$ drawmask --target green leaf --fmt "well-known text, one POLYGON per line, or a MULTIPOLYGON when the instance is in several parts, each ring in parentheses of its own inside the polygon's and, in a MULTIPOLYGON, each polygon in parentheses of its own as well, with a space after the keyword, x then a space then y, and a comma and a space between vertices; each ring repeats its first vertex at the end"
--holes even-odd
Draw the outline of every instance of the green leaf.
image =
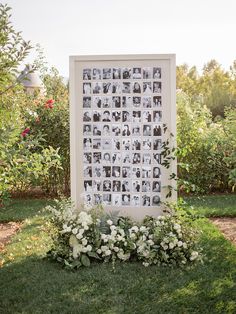
POLYGON ((93 252, 88 252, 88 254, 87 252, 88 256, 96 259, 100 259, 100 258, 97 253, 93 252))
POLYGON ((87 255, 82 255, 81 258, 81 262, 83 266, 89 267, 90 265, 90 260, 87 255))

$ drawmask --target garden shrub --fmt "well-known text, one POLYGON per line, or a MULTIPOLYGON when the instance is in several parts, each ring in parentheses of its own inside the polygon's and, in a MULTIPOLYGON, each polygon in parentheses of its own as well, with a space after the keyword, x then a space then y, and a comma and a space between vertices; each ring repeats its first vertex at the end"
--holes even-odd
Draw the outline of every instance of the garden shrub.
POLYGON ((147 216, 141 223, 137 223, 126 217, 115 217, 105 213, 101 210, 95 209, 76 211, 69 200, 65 200, 57 203, 54 207, 50 206, 46 208, 53 214, 47 227, 53 239, 53 247, 47 255, 69 268, 78 268, 81 266, 89 266, 91 261, 113 262, 118 261, 140 261, 144 266, 155 265, 184 265, 201 259, 200 249, 198 246, 198 238, 199 232, 193 227, 193 219, 189 217, 187 213, 183 211, 179 212, 178 210, 156 218, 147 216))

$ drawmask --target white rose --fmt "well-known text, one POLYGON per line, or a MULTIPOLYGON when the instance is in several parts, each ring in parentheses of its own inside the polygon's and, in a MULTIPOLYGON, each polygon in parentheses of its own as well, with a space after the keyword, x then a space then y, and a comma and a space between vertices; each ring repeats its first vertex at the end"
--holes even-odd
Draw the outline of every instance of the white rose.
POLYGON ((113 249, 116 253, 119 252, 119 248, 118 247, 114 247, 113 249))
POLYGON ((73 234, 77 234, 78 230, 79 229, 75 228, 71 230, 73 231, 72 232, 73 234))
POLYGON ((194 251, 191 253, 190 259, 191 261, 195 260, 198 256, 198 252, 194 251))
POLYGON ((83 235, 79 233, 76 235, 77 240, 78 239, 82 239, 83 237, 83 235))
POLYGON ((183 244, 183 242, 182 241, 178 241, 177 245, 179 246, 177 247, 181 247, 183 244))
POLYGON ((82 234, 83 234, 85 230, 82 228, 80 230, 79 228, 79 233, 82 234))
POLYGON ((105 250, 105 255, 107 256, 111 255, 111 250, 107 250, 106 252, 105 250))
POLYGON ((82 245, 85 246, 87 245, 87 239, 83 238, 85 239, 82 239, 82 245))
POLYGON ((172 249, 174 248, 175 244, 171 242, 170 244, 169 242, 169 248, 172 249))
POLYGON ((108 247, 106 246, 101 246, 101 251, 104 252, 108 250, 108 247))
POLYGON ((92 246, 90 245, 89 244, 86 248, 88 252, 92 251, 92 246))
POLYGON ((97 252, 99 254, 103 253, 102 252, 101 249, 97 249, 96 253, 97 252))
POLYGON ((107 224, 111 226, 112 224, 113 226, 113 224, 112 220, 107 220, 107 224))
POLYGON ((146 231, 146 227, 145 226, 141 226, 140 229, 141 232, 145 232, 146 231))

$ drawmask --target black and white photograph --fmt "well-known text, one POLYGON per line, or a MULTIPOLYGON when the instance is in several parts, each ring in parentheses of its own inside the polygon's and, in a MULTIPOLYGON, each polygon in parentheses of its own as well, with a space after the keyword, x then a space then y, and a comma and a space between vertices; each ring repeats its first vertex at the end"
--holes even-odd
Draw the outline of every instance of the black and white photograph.
POLYGON ((119 139, 112 139, 112 148, 114 151, 118 151, 121 150, 121 140, 119 139))
POLYGON ((91 94, 92 88, 91 87, 91 83, 83 83, 83 93, 84 95, 88 95, 91 94))
POLYGON ((96 164, 100 164, 101 162, 101 152, 94 152, 93 155, 93 163, 96 164))
POLYGON ((109 180, 104 180, 103 183, 103 191, 106 192, 111 192, 111 181, 109 180))
POLYGON ((90 124, 87 124, 83 125, 83 135, 86 136, 91 136, 92 134, 92 125, 90 124))
POLYGON ((111 68, 104 68, 103 71, 103 79, 112 79, 112 73, 111 68))
POLYGON ((87 192, 92 192, 92 180, 85 180, 84 183, 84 191, 87 192))
POLYGON ((132 170, 132 177, 135 178, 141 178, 141 168, 139 167, 133 167, 132 170))
POLYGON ((113 180, 112 189, 113 192, 120 192, 121 190, 121 181, 117 180, 113 180))
POLYGON ((161 164, 161 154, 159 153, 154 153, 153 155, 153 159, 154 163, 159 164, 161 164))
POLYGON ((105 108, 111 108, 112 106, 112 101, 111 96, 106 96, 102 97, 102 107, 105 108))
POLYGON ((131 122, 132 118, 131 112, 129 111, 122 111, 122 122, 131 122))
POLYGON ((150 110, 144 110, 142 114, 142 119, 144 123, 151 122, 152 120, 152 115, 150 110))
POLYGON ((131 139, 127 139, 129 138, 122 140, 122 149, 125 150, 131 150, 131 139))
POLYGON ((93 99, 93 108, 96 109, 100 109, 101 108, 102 100, 100 99, 103 99, 99 96, 94 96, 93 99))
POLYGON ((154 125, 153 130, 153 136, 161 136, 162 134, 162 132, 161 125, 154 125))
POLYGON ((104 82, 102 86, 103 88, 103 94, 111 94, 112 92, 112 83, 110 82, 104 82))
POLYGON ((121 194, 112 194, 112 205, 115 206, 120 207, 121 205, 121 194))
POLYGON ((101 80, 102 76, 101 69, 97 68, 94 68, 92 72, 93 81, 94 80, 101 80))
POLYGON ((145 206, 151 206, 151 196, 147 195, 143 195, 142 198, 142 205, 145 206))
POLYGON ((141 126, 139 125, 133 125, 132 130, 132 135, 135 136, 141 136, 141 126))
POLYGON ((122 93, 127 94, 131 93, 131 83, 129 82, 123 82, 122 87, 122 93))
POLYGON ((159 82, 153 82, 153 93, 161 93, 161 86, 162 88, 161 84, 163 83, 159 82))
POLYGON ((154 139, 153 144, 153 150, 160 150, 162 147, 162 140, 160 139, 154 139))
POLYGON ((83 97, 83 108, 91 108, 91 97, 83 97))
POLYGON ((133 111, 132 113, 133 119, 131 120, 135 123, 140 123, 141 121, 141 111, 139 110, 135 110, 137 111, 133 111))
POLYGON ((154 167, 153 170, 153 178, 160 178, 160 173, 161 175, 160 171, 160 168, 158 167, 154 167))
POLYGON ((111 163, 111 153, 107 152, 103 152, 102 155, 102 163, 105 165, 110 165, 111 163))
POLYGON ((137 139, 136 138, 132 139, 132 150, 141 150, 141 139, 137 139))
POLYGON ((151 79, 152 77, 152 68, 150 67, 144 67, 143 70, 143 79, 151 79))
POLYGON ((101 138, 94 138, 93 141, 93 149, 96 150, 100 150, 101 148, 101 138))
POLYGON ((121 175, 121 167, 119 166, 112 166, 112 177, 117 178, 119 178, 121 175))
POLYGON ((128 180, 122 180, 121 189, 122 192, 130 192, 131 190, 131 182, 128 180))
POLYGON ((152 148, 152 143, 150 139, 146 139, 144 140, 143 141, 143 150, 151 150, 152 148))
POLYGON ((83 116, 83 121, 86 122, 91 122, 92 120, 92 112, 90 111, 86 111, 88 110, 84 111, 83 116))
POLYGON ((162 100, 161 96, 154 96, 153 99, 153 107, 156 108, 163 106, 162 105, 162 100))
POLYGON ((143 181, 142 182, 142 192, 150 192, 151 190, 151 182, 147 180, 143 181))
POLYGON ((93 202, 92 195, 90 194, 85 194, 84 197, 84 203, 92 205, 92 200, 93 202))
POLYGON ((153 111, 153 122, 157 123, 162 121, 162 111, 153 111))
POLYGON ((123 68, 122 71, 122 75, 123 79, 130 79, 132 74, 132 72, 131 68, 123 68))
POLYGON ((155 192, 160 192, 161 190, 160 182, 159 181, 155 181, 154 180, 153 185, 152 191, 155 192))
POLYGON ((86 164, 91 164, 92 162, 92 154, 90 153, 84 153, 83 156, 83 162, 86 164))
POLYGON ((133 107, 138 108, 140 108, 141 104, 141 97, 137 96, 134 96, 133 99, 133 107))
POLYGON ((131 162, 131 156, 129 152, 123 152, 122 155, 122 162, 125 164, 130 164, 131 162))
POLYGON ((103 204, 102 203, 102 195, 100 194, 94 194, 94 201, 95 205, 103 204))
POLYGON ((101 131, 101 125, 96 124, 96 125, 93 126, 93 135, 96 136, 101 136, 102 132, 101 131))
POLYGON ((104 124, 102 128, 102 135, 105 136, 110 136, 111 134, 111 132, 110 125, 106 124, 104 124))
POLYGON ((84 138, 83 141, 83 146, 85 151, 88 150, 90 150, 92 147, 92 139, 90 138, 84 138))
POLYGON ((143 107, 144 108, 151 108, 152 106, 152 101, 151 96, 144 96, 142 101, 143 107))
POLYGON ((93 191, 95 192, 99 192, 103 189, 101 187, 102 183, 101 180, 94 180, 93 183, 93 191))
POLYGON ((141 162, 141 154, 140 153, 136 153, 136 152, 132 154, 132 164, 140 164, 141 162))
POLYGON ((141 93, 141 86, 139 82, 134 82, 133 85, 132 90, 135 95, 136 93, 139 94, 141 93))
POLYGON ((158 195, 154 195, 152 198, 152 206, 156 206, 160 205, 160 196, 158 195))
POLYGON ((149 124, 145 124, 147 125, 143 125, 143 136, 151 136, 152 134, 152 126, 149 124))
POLYGON ((111 112, 108 110, 104 110, 106 111, 103 111, 102 117, 102 121, 105 122, 111 122, 111 112))
POLYGON ((112 163, 115 164, 120 164, 121 160, 121 153, 119 152, 115 153, 113 153, 112 156, 112 163))
POLYGON ((122 205, 125 206, 130 206, 130 195, 128 194, 122 194, 122 205))
POLYGON ((132 183, 132 191, 135 192, 140 192, 141 190, 141 182, 138 180, 133 180, 132 183))
POLYGON ((142 72, 140 67, 136 67, 134 68, 133 69, 133 73, 132 78, 135 79, 141 79, 142 77, 142 73, 140 72, 142 72))
POLYGON ((122 128, 122 136, 130 136, 131 135, 130 126, 131 125, 125 124, 124 124, 122 128))
POLYGON ((120 111, 114 110, 116 111, 112 111, 112 121, 115 122, 120 122, 121 120, 121 111, 120 111))
POLYGON ((119 136, 121 133, 121 125, 119 124, 113 124, 112 127, 112 135, 115 136, 119 136))
POLYGON ((150 82, 143 82, 143 93, 146 94, 151 94, 152 92, 152 83, 150 82))
POLYGON ((133 104, 133 101, 131 96, 122 96, 122 107, 125 108, 131 108, 133 104))
MULTIPOLYGON (((101 120, 101 111, 97 110, 94 110, 93 113, 93 122, 100 122, 101 120)), ((96 135, 95 133, 94 135, 96 135)))
POLYGON ((103 204, 107 205, 111 205, 111 194, 106 194, 108 193, 104 194, 103 195, 103 204))
POLYGON ((138 195, 135 194, 133 195, 131 195, 131 206, 136 206, 134 207, 139 206, 140 206, 140 195, 136 194, 138 195))
POLYGON ((117 79, 121 79, 121 69, 119 68, 113 68, 112 74, 113 72, 112 77, 112 78, 116 80, 117 79))
POLYGON ((84 166, 84 170, 83 168, 84 173, 84 177, 87 178, 87 177, 91 178, 92 176, 92 166, 84 166))
POLYGON ((123 166, 122 169, 122 177, 125 178, 129 178, 131 175, 131 167, 129 166, 123 166))
POLYGON ((143 166, 142 169, 142 178, 146 179, 147 178, 151 178, 151 167, 145 166, 143 166))
POLYGON ((91 69, 83 69, 83 80, 91 80, 91 69))
POLYGON ((102 176, 102 170, 101 166, 94 166, 93 169, 93 176, 96 178, 101 178, 102 176))
POLYGON ((154 67, 153 70, 153 79, 161 79, 161 68, 159 67, 154 67))
POLYGON ((121 92, 121 83, 119 82, 113 82, 112 87, 112 94, 120 94, 121 92))
POLYGON ((110 177, 111 177, 111 166, 103 166, 102 171, 103 177, 107 177, 105 178, 110 177))
POLYGON ((121 108, 121 97, 119 96, 113 96, 112 99, 112 107, 115 108, 121 108))
POLYGON ((151 163, 151 154, 149 153, 145 153, 144 152, 142 161, 144 165, 150 165, 151 163))
POLYGON ((112 144, 111 143, 111 139, 102 139, 102 149, 105 150, 111 150, 112 144))
POLYGON ((101 94, 102 92, 102 83, 101 83, 95 82, 97 83, 93 83, 92 86, 93 94, 101 94))

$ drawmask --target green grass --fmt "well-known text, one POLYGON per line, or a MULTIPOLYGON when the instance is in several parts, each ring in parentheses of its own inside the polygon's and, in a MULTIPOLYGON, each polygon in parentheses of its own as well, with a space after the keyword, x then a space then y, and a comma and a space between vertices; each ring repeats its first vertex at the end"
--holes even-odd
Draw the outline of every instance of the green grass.
MULTIPOLYGON (((90 268, 84 268, 74 272, 69 272, 63 269, 58 265, 44 258, 45 253, 50 246, 50 242, 46 233, 42 227, 43 216, 39 211, 46 201, 32 200, 28 208, 24 200, 23 205, 15 204, 15 211, 22 211, 26 208, 30 215, 24 222, 22 231, 14 236, 13 241, 8 246, 4 257, 6 262, 0 270, 1 291, 0 296, 0 313, 77 313, 81 314, 100 313, 108 314, 125 313, 135 314, 150 313, 171 313, 176 314, 181 313, 236 313, 236 248, 228 241, 222 235, 207 219, 202 219, 197 222, 198 227, 203 230, 201 241, 205 255, 203 264, 198 264, 187 269, 154 267, 146 268, 137 263, 127 264, 117 264, 115 274, 110 264, 95 264, 90 268)), ((23 214, 17 214, 7 209, 8 216, 24 218, 23 214)), ((0 210, 0 220, 7 217, 3 216, 0 210)))
POLYGON ((186 197, 185 200, 186 201, 188 205, 193 206, 196 212, 206 217, 236 217, 236 194, 232 194, 230 195, 212 195, 208 196, 190 197, 186 197))

